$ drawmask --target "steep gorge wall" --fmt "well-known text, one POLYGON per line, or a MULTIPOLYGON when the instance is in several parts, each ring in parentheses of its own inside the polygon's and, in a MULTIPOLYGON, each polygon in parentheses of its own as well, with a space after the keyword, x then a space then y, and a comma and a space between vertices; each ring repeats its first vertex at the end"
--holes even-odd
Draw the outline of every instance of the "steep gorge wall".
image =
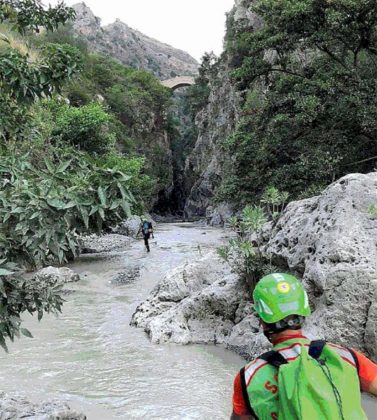
POLYGON ((211 90, 208 106, 197 115, 195 123, 198 131, 198 136, 194 148, 186 160, 184 172, 185 186, 187 197, 184 211, 188 217, 199 216, 204 216, 208 207, 212 204, 216 187, 220 184, 222 177, 222 167, 225 157, 220 146, 221 141, 231 134, 237 121, 240 108, 240 96, 230 81, 228 64, 225 56, 219 64, 218 72, 210 82, 211 90))
MULTIPOLYGON (((237 88, 231 78, 230 55, 225 51, 216 66, 216 70, 209 82, 211 91, 207 106, 196 116, 196 124, 198 131, 198 136, 194 148, 186 160, 184 173, 185 177, 185 187, 187 198, 185 208, 185 214, 189 217, 206 215, 206 210, 213 205, 215 191, 220 184, 224 175, 223 166, 224 162, 232 157, 225 154, 221 147, 221 143, 232 134, 240 117, 242 101, 242 93, 237 88)), ((260 28, 262 24, 261 19, 249 10, 253 0, 236 0, 234 8, 228 15, 227 36, 232 32, 241 29, 256 30, 260 28)))

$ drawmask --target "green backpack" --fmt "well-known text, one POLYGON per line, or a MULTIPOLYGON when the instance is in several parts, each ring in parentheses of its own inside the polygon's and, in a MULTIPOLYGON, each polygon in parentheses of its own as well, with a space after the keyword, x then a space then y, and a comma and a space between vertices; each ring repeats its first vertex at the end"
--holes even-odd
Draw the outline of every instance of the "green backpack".
POLYGON ((289 362, 277 351, 271 351, 259 357, 278 369, 279 403, 278 420, 314 420, 318 419, 345 420, 367 420, 361 404, 360 384, 357 369, 341 358, 339 354, 328 346, 325 341, 313 341, 310 345, 309 350, 303 346, 300 356, 294 360, 289 362))

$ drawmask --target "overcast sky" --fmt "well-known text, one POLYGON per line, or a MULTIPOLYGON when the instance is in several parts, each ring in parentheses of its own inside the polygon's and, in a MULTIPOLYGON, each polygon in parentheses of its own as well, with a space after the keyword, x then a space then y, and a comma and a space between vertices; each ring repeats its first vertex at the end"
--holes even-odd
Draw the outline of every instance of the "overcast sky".
MULTIPOLYGON (((225 32, 225 13, 231 10, 235 0, 85 0, 86 5, 91 8, 95 15, 101 18, 103 24, 113 23, 117 17, 131 27, 140 31, 145 34, 158 40, 188 52, 199 61, 204 52, 214 51, 217 55, 221 53, 223 40, 225 32)), ((56 4, 58 0, 44 0, 45 4, 56 4)), ((66 4, 71 5, 79 2, 76 0, 65 0, 66 4)))

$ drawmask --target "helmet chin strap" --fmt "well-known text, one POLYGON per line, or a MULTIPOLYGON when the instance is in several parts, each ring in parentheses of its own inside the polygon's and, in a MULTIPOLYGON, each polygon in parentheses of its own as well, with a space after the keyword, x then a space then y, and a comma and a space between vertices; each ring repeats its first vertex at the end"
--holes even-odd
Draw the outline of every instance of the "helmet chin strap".
POLYGON ((278 333, 288 330, 300 330, 304 321, 304 317, 300 316, 296 316, 298 317, 288 319, 284 319, 275 323, 269 324, 265 324, 269 327, 268 328, 264 330, 264 334, 269 341, 271 342, 272 340, 272 336, 278 333))

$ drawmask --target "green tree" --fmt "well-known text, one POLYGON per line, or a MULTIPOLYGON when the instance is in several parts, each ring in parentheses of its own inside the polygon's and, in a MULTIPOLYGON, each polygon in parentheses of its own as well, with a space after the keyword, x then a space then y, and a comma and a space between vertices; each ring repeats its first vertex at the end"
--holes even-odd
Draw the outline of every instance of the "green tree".
POLYGON ((106 112, 100 104, 93 103, 80 107, 72 107, 68 105, 61 105, 57 107, 55 126, 52 133, 53 136, 67 144, 72 145, 81 150, 89 152, 92 154, 102 154, 110 150, 114 144, 115 139, 113 133, 111 133, 109 125, 111 119, 110 115, 106 112))
MULTIPOLYGON (((6 35, 0 36, 2 47, 0 51, 0 100, 1 104, 0 123, 0 139, 4 141, 13 140, 24 138, 23 133, 25 127, 30 121, 29 108, 37 99, 49 97, 55 92, 59 92, 64 82, 76 73, 80 68, 80 55, 77 49, 69 45, 47 44, 42 47, 35 56, 31 57, 28 50, 22 51, 13 47, 6 35)), ((55 8, 44 9, 39 0, 30 0, 22 1, 10 0, 0 2, 0 23, 6 23, 12 26, 13 30, 23 34, 40 31, 40 28, 51 31, 74 16, 73 10, 60 4, 55 8)))
MULTIPOLYGON (((37 99, 48 97, 60 90, 62 83, 75 73, 80 67, 79 53, 74 47, 49 44, 44 46, 34 58, 29 53, 14 48, 6 35, 0 33, 0 139, 2 143, 25 138, 24 132, 30 121, 28 110, 37 99)), ((57 312, 61 311, 62 300, 57 289, 45 288, 35 282, 26 281, 18 273, 17 267, 9 260, 8 253, 11 249, 3 246, 8 244, 16 230, 24 245, 30 244, 30 238, 22 225, 29 214, 23 213, 23 208, 13 207, 15 202, 10 202, 11 214, 5 215, 4 210, 8 203, 3 201, 13 181, 2 170, 0 179, 2 199, 1 214, 0 250, 0 345, 7 351, 6 339, 13 340, 21 334, 31 337, 30 332, 21 326, 21 315, 26 312, 31 314, 38 313, 38 319, 42 317, 44 312, 57 312), (9 223, 12 218, 19 218, 20 222, 15 225, 13 231, 6 229, 6 216, 9 223)), ((39 0, 1 0, 0 5, 0 23, 6 23, 12 26, 13 30, 21 34, 32 32, 39 32, 41 27, 50 32, 73 17, 73 10, 61 4, 54 8, 44 9, 39 0)), ((19 196, 27 189, 27 180, 21 179, 15 189, 19 196)), ((39 199, 29 195, 27 202, 39 199)), ((23 169, 30 168, 29 163, 25 163, 23 169)), ((2 166, 6 162, 2 158, 2 166)), ((15 155, 16 162, 19 163, 15 155)))
POLYGON ((243 116, 236 133, 223 144, 233 158, 228 164, 225 180, 219 193, 222 198, 233 199, 240 204, 258 199, 265 185, 277 185, 290 193, 292 197, 304 196, 330 183, 336 178, 352 171, 373 171, 377 154, 377 80, 376 76, 377 42, 377 3, 366 0, 336 0, 331 2, 324 0, 260 0, 252 4, 253 11, 263 18, 264 24, 262 30, 254 31, 249 28, 237 29, 227 43, 228 52, 232 55, 233 75, 238 86, 245 94, 243 116))

